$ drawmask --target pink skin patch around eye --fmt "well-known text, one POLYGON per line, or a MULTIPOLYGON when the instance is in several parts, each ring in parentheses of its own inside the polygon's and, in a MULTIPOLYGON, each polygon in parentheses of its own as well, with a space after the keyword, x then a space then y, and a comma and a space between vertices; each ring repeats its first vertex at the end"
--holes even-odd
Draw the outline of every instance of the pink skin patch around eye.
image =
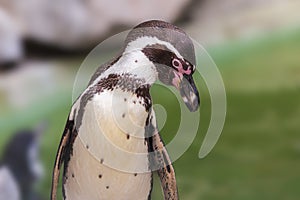
POLYGON ((172 65, 177 69, 180 74, 185 74, 190 75, 192 71, 191 70, 189 66, 187 70, 184 70, 182 63, 177 59, 175 59, 172 61, 172 65))
POLYGON ((172 85, 176 87, 178 90, 179 88, 179 83, 181 82, 183 75, 182 74, 177 72, 177 71, 174 70, 173 72, 174 74, 174 78, 172 80, 172 85))
POLYGON ((190 75, 192 71, 189 66, 187 70, 185 70, 184 71, 183 66, 182 64, 178 59, 174 59, 172 62, 172 64, 178 71, 178 72, 174 70, 173 72, 174 74, 174 78, 172 79, 172 83, 178 90, 179 88, 179 84, 181 81, 183 77, 183 73, 184 74, 190 75))
POLYGON ((189 66, 187 70, 184 70, 182 66, 180 67, 182 68, 178 68, 178 70, 180 73, 190 75, 191 74, 191 70, 189 66))

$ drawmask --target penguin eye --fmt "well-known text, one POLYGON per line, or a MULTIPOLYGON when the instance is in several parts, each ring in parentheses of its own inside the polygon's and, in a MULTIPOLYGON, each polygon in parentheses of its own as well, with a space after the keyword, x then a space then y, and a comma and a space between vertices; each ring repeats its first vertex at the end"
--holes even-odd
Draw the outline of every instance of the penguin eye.
POLYGON ((177 69, 181 67, 182 67, 182 65, 180 61, 178 59, 174 58, 172 61, 172 66, 177 69))

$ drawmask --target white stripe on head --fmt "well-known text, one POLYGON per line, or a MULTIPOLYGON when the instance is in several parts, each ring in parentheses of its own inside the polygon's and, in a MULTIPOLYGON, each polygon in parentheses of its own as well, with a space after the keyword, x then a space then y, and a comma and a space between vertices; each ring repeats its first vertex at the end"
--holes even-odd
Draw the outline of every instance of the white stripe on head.
POLYGON ((163 41, 157 38, 157 37, 144 36, 138 38, 133 41, 129 42, 124 52, 124 53, 129 52, 136 51, 140 51, 147 46, 156 44, 160 44, 165 46, 178 57, 178 58, 183 59, 183 58, 176 48, 170 43, 165 41, 163 41))

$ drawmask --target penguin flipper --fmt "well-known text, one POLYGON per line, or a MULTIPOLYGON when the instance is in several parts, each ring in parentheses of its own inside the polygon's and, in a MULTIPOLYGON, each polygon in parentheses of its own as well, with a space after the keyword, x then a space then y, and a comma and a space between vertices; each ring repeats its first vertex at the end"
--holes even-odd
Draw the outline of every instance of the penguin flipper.
POLYGON ((66 151, 69 147, 70 143, 69 142, 71 137, 74 124, 74 121, 68 119, 59 145, 56 156, 55 163, 52 176, 52 182, 51 195, 50 199, 52 200, 56 200, 57 190, 58 185, 59 181, 60 172, 61 166, 64 161, 66 151))
POLYGON ((161 138, 159 134, 160 133, 158 133, 153 136, 153 144, 157 149, 156 156, 158 160, 159 167, 157 171, 159 177, 161 182, 161 186, 164 194, 164 199, 167 200, 177 200, 179 199, 176 180, 175 173, 173 166, 167 151, 161 138))
POLYGON ((146 134, 148 134, 152 136, 147 138, 148 144, 148 152, 154 152, 150 154, 150 165, 152 165, 152 169, 157 171, 158 175, 160 179, 162 188, 164 195, 164 199, 167 200, 178 200, 179 198, 174 168, 173 169, 172 163, 164 144, 162 139, 158 131, 156 123, 154 111, 152 111, 149 123, 146 128, 146 134))

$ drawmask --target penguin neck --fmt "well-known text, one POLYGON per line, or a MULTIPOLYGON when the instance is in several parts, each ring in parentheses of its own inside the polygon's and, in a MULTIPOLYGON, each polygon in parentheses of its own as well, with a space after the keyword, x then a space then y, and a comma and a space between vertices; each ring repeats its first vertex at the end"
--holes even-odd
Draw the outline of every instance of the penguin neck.
POLYGON ((137 49, 138 50, 128 51, 124 51, 118 61, 111 67, 102 75, 104 77, 110 74, 116 74, 122 76, 125 74, 130 76, 136 79, 142 79, 144 83, 142 84, 147 84, 152 85, 158 78, 158 73, 155 66, 142 51, 137 49))

